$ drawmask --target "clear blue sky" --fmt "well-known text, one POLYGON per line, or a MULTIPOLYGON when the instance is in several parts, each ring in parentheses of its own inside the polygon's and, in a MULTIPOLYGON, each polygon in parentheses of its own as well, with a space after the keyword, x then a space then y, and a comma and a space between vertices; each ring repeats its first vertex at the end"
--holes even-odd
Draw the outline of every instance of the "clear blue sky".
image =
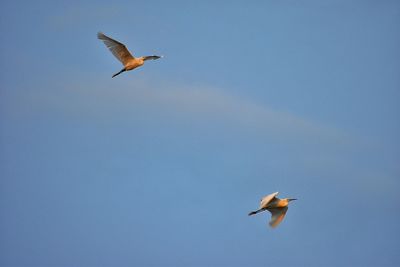
POLYGON ((9 1, 0 3, 1 50, 0 82, 0 266, 347 266, 400 266, 400 227, 400 1, 318 1, 9 1), (143 67, 111 79, 111 75, 121 69, 121 65, 95 36, 99 30, 126 44, 135 55, 162 54, 165 58, 147 63, 143 67), (276 230, 268 228, 269 213, 248 217, 246 213, 258 207, 260 197, 279 190, 280 196, 299 198, 291 206, 284 221, 276 230))

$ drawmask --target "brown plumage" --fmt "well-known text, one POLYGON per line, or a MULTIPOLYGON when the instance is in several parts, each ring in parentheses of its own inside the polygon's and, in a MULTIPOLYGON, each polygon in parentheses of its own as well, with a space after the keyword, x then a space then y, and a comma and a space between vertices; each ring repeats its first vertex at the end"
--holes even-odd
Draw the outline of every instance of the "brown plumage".
POLYGON ((113 78, 123 72, 126 71, 132 70, 143 65, 145 60, 155 60, 160 58, 163 56, 158 56, 154 55, 150 56, 146 56, 135 58, 128 50, 125 45, 111 38, 100 32, 97 35, 98 39, 102 40, 107 47, 112 53, 124 66, 122 70, 112 76, 113 78))
POLYGON ((248 214, 249 216, 254 215, 260 212, 267 210, 271 213, 271 219, 269 223, 270 226, 274 228, 275 227, 279 225, 284 218, 288 209, 288 205, 290 201, 297 200, 295 199, 289 198, 281 199, 277 198, 278 192, 276 192, 262 198, 260 204, 260 208, 257 210, 253 211, 248 214))

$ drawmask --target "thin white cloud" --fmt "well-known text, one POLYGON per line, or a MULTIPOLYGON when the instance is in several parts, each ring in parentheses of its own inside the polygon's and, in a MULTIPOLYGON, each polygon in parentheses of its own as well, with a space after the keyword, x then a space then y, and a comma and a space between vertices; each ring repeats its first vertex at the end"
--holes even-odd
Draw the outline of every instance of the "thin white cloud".
POLYGON ((110 81, 110 83, 90 88, 80 86, 70 91, 71 102, 77 101, 74 108, 88 112, 92 112, 98 116, 106 116, 110 120, 117 119, 121 116, 125 117, 150 116, 156 119, 168 115, 168 120, 186 120, 191 123, 208 123, 229 127, 230 130, 245 131, 282 140, 286 138, 304 140, 304 139, 346 143, 349 137, 339 130, 285 111, 281 111, 243 97, 234 95, 225 90, 217 88, 177 85, 162 85, 151 82, 135 81, 135 84, 110 81))
POLYGON ((123 120, 128 121, 132 118, 140 118, 157 121, 159 119, 173 121, 186 121, 192 124, 208 125, 212 124, 221 127, 228 127, 228 131, 243 131, 279 140, 292 139, 303 141, 324 141, 339 143, 348 142, 348 136, 339 130, 291 113, 274 109, 264 104, 231 94, 227 91, 216 88, 204 87, 161 85, 151 82, 135 81, 135 85, 113 80, 106 84, 100 84, 96 82, 86 85, 72 85, 62 88, 36 90, 30 94, 24 93, 23 97, 27 106, 40 110, 46 109, 52 112, 61 112, 67 116, 76 116, 82 119, 100 120, 104 123, 123 120))
MULTIPOLYGON (((306 170, 313 177, 331 177, 337 182, 348 183, 352 181, 363 183, 364 189, 372 190, 375 183, 379 182, 381 191, 397 184, 392 172, 384 173, 380 171, 381 162, 376 169, 363 160, 363 155, 375 155, 380 149, 358 140, 336 128, 330 127, 295 114, 275 109, 259 102, 253 101, 218 88, 168 85, 162 85, 149 81, 145 82, 138 80, 126 82, 110 80, 101 84, 94 80, 78 85, 71 84, 64 87, 50 87, 42 88, 36 84, 29 90, 14 90, 4 91, 3 96, 4 101, 1 107, 2 115, 11 120, 15 118, 19 121, 35 121, 39 118, 51 115, 61 121, 77 121, 91 125, 99 124, 108 128, 125 130, 129 128, 152 126, 162 125, 161 131, 166 125, 172 129, 177 125, 196 129, 200 135, 205 132, 212 133, 216 128, 215 139, 225 138, 233 132, 237 132, 244 138, 234 139, 239 141, 253 139, 259 142, 288 143, 288 153, 297 153, 298 157, 288 156, 287 162, 291 163, 291 168, 300 172, 306 170), (369 166, 364 170, 361 166, 369 166)), ((393 164, 389 164, 386 169, 390 169, 393 164)), ((282 157, 282 153, 276 156, 282 157)))

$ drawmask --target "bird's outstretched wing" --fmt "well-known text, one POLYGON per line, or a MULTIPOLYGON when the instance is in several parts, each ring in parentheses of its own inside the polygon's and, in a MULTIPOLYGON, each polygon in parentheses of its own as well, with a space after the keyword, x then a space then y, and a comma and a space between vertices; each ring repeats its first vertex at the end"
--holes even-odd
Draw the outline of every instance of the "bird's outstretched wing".
POLYGON ((275 198, 279 193, 280 192, 277 192, 273 193, 262 198, 260 204, 260 208, 266 208, 268 203, 272 201, 271 200, 275 198))
POLYGON ((284 218, 288 209, 288 207, 284 207, 282 208, 278 208, 268 209, 271 213, 271 219, 269 223, 270 226, 274 228, 279 225, 284 218))
POLYGON ((98 39, 102 40, 107 47, 112 53, 121 63, 125 65, 128 61, 134 58, 132 55, 128 50, 125 45, 107 36, 100 32, 97 35, 98 39))

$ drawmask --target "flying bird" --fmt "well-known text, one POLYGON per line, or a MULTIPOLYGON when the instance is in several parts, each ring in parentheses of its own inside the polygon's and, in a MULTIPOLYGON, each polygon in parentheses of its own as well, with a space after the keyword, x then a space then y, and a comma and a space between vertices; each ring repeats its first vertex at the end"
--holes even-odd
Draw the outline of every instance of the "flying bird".
POLYGON ((151 56, 146 56, 135 58, 128 50, 125 45, 107 36, 100 31, 97 35, 98 39, 102 40, 107 47, 112 53, 124 66, 122 70, 112 76, 112 78, 126 71, 132 70, 143 65, 145 60, 155 60, 161 58, 162 56, 153 55, 151 56))
POLYGON ((271 219, 269 223, 270 226, 274 228, 279 225, 285 216, 288 209, 289 202, 298 199, 291 198, 287 198, 281 199, 277 198, 278 192, 276 192, 262 198, 261 200, 260 207, 258 210, 250 212, 248 215, 251 216, 263 211, 268 210, 271 214, 271 219))

